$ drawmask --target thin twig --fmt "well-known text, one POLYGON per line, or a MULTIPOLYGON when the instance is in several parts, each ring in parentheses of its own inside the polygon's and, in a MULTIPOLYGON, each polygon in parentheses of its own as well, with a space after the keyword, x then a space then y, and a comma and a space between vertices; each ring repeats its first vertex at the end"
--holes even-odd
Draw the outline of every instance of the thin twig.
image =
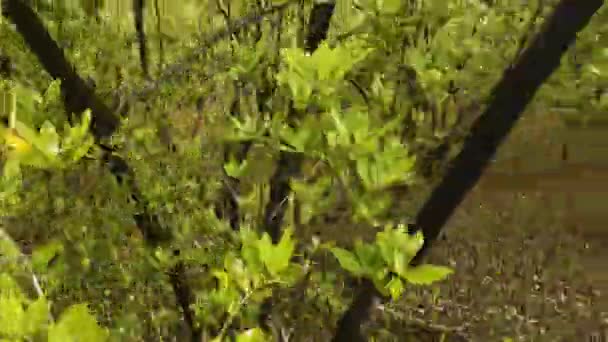
POLYGON ((407 318, 404 313, 388 307, 384 305, 379 305, 377 309, 392 316, 397 320, 401 322, 405 322, 405 325, 416 330, 421 330, 433 333, 451 335, 463 341, 469 341, 472 339, 466 334, 470 324, 466 323, 460 326, 449 326, 430 322, 419 318, 408 316, 407 318))

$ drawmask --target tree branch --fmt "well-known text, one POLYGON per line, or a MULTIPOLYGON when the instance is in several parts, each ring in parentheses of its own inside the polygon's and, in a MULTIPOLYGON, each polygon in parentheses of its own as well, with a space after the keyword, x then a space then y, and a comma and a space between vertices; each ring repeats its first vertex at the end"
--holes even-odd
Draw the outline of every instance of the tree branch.
POLYGON ((310 14, 308 26, 308 32, 305 44, 305 50, 310 53, 314 52, 318 47, 322 41, 326 39, 331 19, 334 13, 336 2, 333 0, 321 3, 315 3, 310 14))
POLYGON ((139 48, 140 62, 145 79, 150 77, 147 56, 147 45, 145 32, 144 25, 144 14, 145 0, 133 0, 132 4, 134 17, 134 22, 139 48))
POLYGON ((70 115, 74 114, 79 115, 89 107, 92 112, 92 133, 97 139, 109 137, 117 128, 119 124, 118 117, 94 94, 94 90, 76 73, 75 69, 67 60, 62 51, 46 29, 41 21, 33 10, 21 0, 2 0, 2 14, 11 20, 32 51, 36 55, 46 71, 50 74, 52 78, 62 80, 61 89, 66 109, 70 115))
MULTIPOLYGON (((81 114, 86 108, 91 108, 93 121, 92 132, 99 145, 102 139, 111 135, 120 124, 118 117, 95 95, 94 91, 77 73, 50 35, 34 11, 20 0, 2 0, 3 15, 9 18, 16 26, 17 30, 23 37, 30 48, 36 55, 47 72, 55 79, 62 79, 61 88, 66 111, 73 114, 81 114)), ((134 214, 134 219, 147 244, 153 246, 157 246, 172 240, 173 236, 172 231, 162 228, 157 216, 150 213, 147 202, 143 198, 132 175, 132 171, 126 162, 121 158, 111 153, 111 149, 105 148, 104 160, 110 171, 116 178, 119 184, 127 180, 131 191, 131 197, 142 208, 141 213, 134 214)), ((185 267, 183 263, 179 263, 169 271, 170 279, 178 303, 182 309, 185 320, 191 330, 193 342, 200 340, 200 329, 194 325, 194 314, 190 306, 192 294, 185 275, 185 267)))
MULTIPOLYGON (((425 238, 424 245, 412 262, 413 266, 420 264, 445 223, 470 189, 475 185, 499 146, 520 117, 527 104, 532 100, 537 90, 559 66, 561 57, 576 38, 576 34, 586 26, 591 18, 603 4, 604 0, 562 0, 556 7, 553 14, 547 21, 539 33, 514 65, 506 69, 502 78, 494 88, 488 107, 474 123, 459 155, 454 159, 447 174, 434 190, 416 217, 414 231, 422 230, 425 238)), ((370 319, 370 312, 375 299, 381 298, 375 288, 367 286, 362 289, 338 324, 334 341, 357 342, 367 340, 361 331, 362 325, 370 319)))

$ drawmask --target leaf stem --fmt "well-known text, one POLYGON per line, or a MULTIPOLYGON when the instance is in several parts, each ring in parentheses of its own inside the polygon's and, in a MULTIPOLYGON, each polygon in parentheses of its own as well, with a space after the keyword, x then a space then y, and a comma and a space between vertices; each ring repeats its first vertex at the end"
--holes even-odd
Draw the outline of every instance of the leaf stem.
POLYGON ((13 88, 11 92, 11 111, 9 115, 9 126, 10 130, 15 128, 17 113, 17 97, 16 88, 13 88))

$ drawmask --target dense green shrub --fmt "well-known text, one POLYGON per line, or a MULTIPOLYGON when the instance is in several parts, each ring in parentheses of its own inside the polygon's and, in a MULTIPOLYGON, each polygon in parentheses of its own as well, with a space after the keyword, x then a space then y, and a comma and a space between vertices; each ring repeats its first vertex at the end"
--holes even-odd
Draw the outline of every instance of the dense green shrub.
MULTIPOLYGON (((247 2, 227 5, 203 2, 187 1, 177 9, 145 7, 153 85, 143 77, 130 17, 114 12, 121 2, 108 2, 101 12, 114 15, 93 20, 88 2, 59 10, 38 9, 40 17, 82 76, 94 78, 97 94, 108 103, 126 103, 129 110, 109 142, 133 170, 128 178, 136 184, 147 207, 174 236, 168 243, 153 243, 134 226, 133 216, 142 213, 142 201, 133 198, 129 185, 104 172, 104 152, 89 133, 89 111, 76 124, 66 115, 59 81, 52 81, 5 18, 0 29, 0 49, 14 62, 16 72, 2 80, 2 108, 11 119, 3 131, 6 148, 0 194, 0 212, 3 218, 2 287, 9 294, 0 298, 0 337, 12 340, 43 338, 54 339, 123 340, 184 337, 184 329, 198 330, 208 338, 256 341, 288 334, 307 336, 314 327, 324 337, 347 305, 351 278, 369 278, 381 293, 398 300, 409 284, 429 284, 445 278, 452 270, 436 265, 409 266, 424 237, 407 233, 405 217, 393 217, 394 208, 404 199, 393 190, 433 182, 437 173, 425 171, 434 160, 427 155, 448 139, 451 149, 444 159, 456 153, 468 126, 504 69, 524 47, 521 42, 547 14, 538 2, 501 1, 491 5, 484 1, 339 1, 327 40, 311 53, 302 48, 302 31, 312 4, 301 2, 249 29, 209 46, 206 37, 256 6, 247 2), (274 197, 269 188, 286 158, 297 167, 284 175, 293 193, 279 201, 288 203, 280 234, 268 228, 268 204, 274 197), (226 188, 239 206, 238 231, 221 214, 226 188), (191 288, 191 303, 181 303, 179 286, 191 288), (339 237, 354 226, 363 227, 360 236, 339 237), (239 153, 243 145, 251 146, 244 158, 239 153), (337 226, 329 223, 334 215, 340 216, 337 226), (26 245, 32 245, 32 253, 21 254, 26 245), (195 317, 187 317, 188 304, 195 317)), ((580 98, 602 90, 604 55, 587 45, 605 39, 600 18, 582 37, 575 54, 590 54, 598 61, 576 77, 566 72, 578 62, 565 62, 559 82, 550 83, 551 92, 572 92, 575 81, 586 82, 576 90, 580 98)), ((606 107, 603 93, 588 104, 598 110, 606 107)), ((539 100, 552 105, 554 98, 544 94, 539 100)))

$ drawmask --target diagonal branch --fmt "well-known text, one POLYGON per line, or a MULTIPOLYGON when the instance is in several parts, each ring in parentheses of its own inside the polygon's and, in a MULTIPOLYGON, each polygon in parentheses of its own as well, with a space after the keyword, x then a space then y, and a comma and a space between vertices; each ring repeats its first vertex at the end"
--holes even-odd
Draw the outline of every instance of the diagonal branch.
MULTIPOLYGON (((17 30, 23 37, 30 48, 41 62, 47 72, 55 79, 62 79, 61 88, 65 106, 67 111, 72 114, 82 113, 87 108, 91 108, 93 120, 92 133, 99 145, 103 138, 110 136, 120 124, 118 117, 96 96, 93 90, 77 73, 50 35, 34 11, 20 0, 2 0, 3 15, 9 18, 16 26, 17 30)), ((125 160, 113 154, 106 149, 104 160, 110 171, 117 179, 120 184, 126 179, 131 191, 131 196, 141 208, 141 212, 134 215, 134 219, 146 242, 153 247, 172 241, 172 232, 162 227, 156 215, 150 214, 147 203, 143 198, 132 175, 132 171, 125 160)), ((194 314, 188 304, 192 302, 192 293, 185 276, 185 267, 184 263, 178 263, 169 273, 170 279, 177 301, 181 308, 186 321, 192 333, 192 340, 200 340, 200 329, 194 325, 193 319, 194 314)))
MULTIPOLYGON (((91 131, 97 142, 105 152, 104 159, 107 163, 112 174, 121 182, 131 174, 130 167, 123 159, 111 153, 111 149, 101 144, 102 140, 112 135, 121 123, 117 115, 95 94, 94 90, 76 71, 57 44, 52 38, 40 19, 32 9, 21 0, 2 0, 2 6, 3 14, 15 24, 16 28, 32 51, 52 78, 61 80, 61 91, 65 108, 70 115, 78 115, 90 107, 92 114, 92 124, 91 131)), ((133 179, 128 182, 131 187, 132 197, 142 208, 142 213, 135 218, 138 223, 146 223, 140 227, 143 235, 148 237, 150 242, 156 244, 171 239, 163 230, 155 217, 149 214, 146 203, 143 199, 133 179)))
POLYGON ((93 133, 96 138, 103 138, 108 137, 115 131, 119 124, 118 118, 113 113, 110 108, 95 96, 93 88, 86 83, 76 72, 74 67, 68 62, 63 53, 34 11, 21 0, 2 0, 2 14, 11 20, 32 51, 38 58, 45 69, 52 78, 62 80, 61 88, 66 108, 69 114, 80 114, 89 107, 93 112, 92 125, 93 133))
POLYGON ((416 264, 424 257, 445 223, 470 189, 476 184, 485 168, 490 162, 497 149, 521 116, 525 108, 532 100, 539 88, 560 65, 561 57, 575 40, 577 33, 585 27, 604 2, 600 0, 588 0, 584 2, 569 0, 562 0, 556 7, 553 14, 547 21, 540 33, 534 39, 527 50, 522 54, 517 63, 505 70, 502 78, 494 88, 488 106, 472 126, 470 135, 465 139, 462 150, 451 164, 451 169, 435 189, 418 214, 415 227, 423 232, 426 240, 424 245, 414 260, 416 264))
MULTIPOLYGON (((539 33, 514 65, 505 70, 502 78, 494 88, 488 107, 472 126, 471 133, 466 139, 459 155, 454 159, 448 172, 432 193, 416 217, 415 230, 421 230, 425 237, 424 245, 412 262, 413 266, 420 264, 445 223, 470 189, 475 185, 501 143, 513 127, 540 87, 559 66, 561 57, 576 38, 576 34, 586 26, 591 18, 603 4, 604 0, 588 0, 584 1, 562 0, 556 7, 553 14, 547 21, 539 33)), ((333 341, 367 341, 361 330, 362 325, 370 319, 370 312, 375 299, 380 299, 380 295, 373 286, 366 281, 367 287, 363 288, 339 321, 333 341)))

